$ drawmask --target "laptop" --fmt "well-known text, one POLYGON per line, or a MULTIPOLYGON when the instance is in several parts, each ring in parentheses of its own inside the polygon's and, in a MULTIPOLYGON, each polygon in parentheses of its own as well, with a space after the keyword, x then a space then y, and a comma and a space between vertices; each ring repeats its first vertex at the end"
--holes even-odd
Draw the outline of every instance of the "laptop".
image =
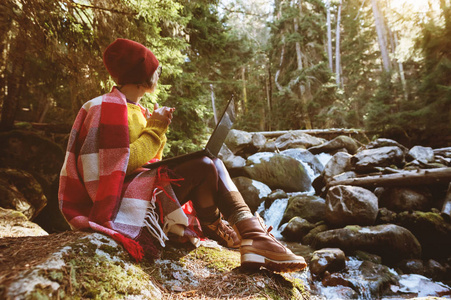
POLYGON ((232 96, 222 114, 220 119, 215 128, 206 145, 203 149, 198 151, 177 156, 168 158, 163 158, 162 160, 144 165, 143 167, 152 169, 157 167, 161 165, 167 165, 169 166, 181 163, 188 160, 199 157, 206 156, 213 158, 217 156, 232 126, 235 120, 234 97, 232 96))

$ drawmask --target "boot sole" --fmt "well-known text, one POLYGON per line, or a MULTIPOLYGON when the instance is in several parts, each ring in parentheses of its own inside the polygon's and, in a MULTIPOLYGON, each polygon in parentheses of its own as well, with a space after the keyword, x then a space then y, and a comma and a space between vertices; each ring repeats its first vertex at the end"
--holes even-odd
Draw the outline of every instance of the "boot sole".
POLYGON ((259 269, 260 267, 264 267, 272 271, 277 272, 293 272, 300 271, 307 267, 307 264, 303 261, 298 260, 280 261, 273 260, 257 254, 251 253, 241 254, 241 267, 248 269, 259 269))

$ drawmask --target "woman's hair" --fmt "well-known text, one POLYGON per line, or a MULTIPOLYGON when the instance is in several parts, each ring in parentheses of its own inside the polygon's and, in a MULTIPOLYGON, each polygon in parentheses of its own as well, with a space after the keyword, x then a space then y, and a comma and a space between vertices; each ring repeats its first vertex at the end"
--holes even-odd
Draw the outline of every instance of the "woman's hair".
POLYGON ((142 84, 145 85, 148 87, 152 87, 157 84, 159 77, 160 74, 159 69, 161 67, 158 67, 148 79, 147 77, 146 81, 142 84))

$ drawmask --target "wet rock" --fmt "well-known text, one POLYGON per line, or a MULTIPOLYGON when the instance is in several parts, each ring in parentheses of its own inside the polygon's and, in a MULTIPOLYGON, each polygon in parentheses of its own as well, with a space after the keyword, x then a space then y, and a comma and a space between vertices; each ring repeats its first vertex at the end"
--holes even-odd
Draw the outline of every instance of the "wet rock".
POLYGON ((446 273, 447 271, 445 266, 444 266, 439 262, 433 259, 428 259, 425 265, 425 274, 427 277, 437 281, 444 280, 446 277, 446 273))
POLYGON ((326 182, 328 182, 333 179, 334 176, 341 174, 347 171, 350 171, 351 165, 351 160, 352 156, 347 153, 341 152, 339 152, 332 156, 332 157, 329 161, 324 168, 323 175, 326 182))
POLYGON ((283 229, 281 232, 282 236, 288 241, 293 242, 300 242, 304 236, 308 234, 315 226, 315 225, 302 218, 298 217, 293 217, 283 229))
POLYGON ((405 153, 407 153, 409 149, 404 146, 396 141, 391 139, 383 138, 379 138, 371 142, 364 146, 362 150, 365 149, 374 149, 384 147, 391 147, 389 146, 399 147, 405 153))
POLYGON ((343 251, 337 248, 325 248, 315 251, 313 254, 311 261, 309 265, 310 271, 316 276, 322 276, 325 271, 327 271, 331 273, 340 271, 344 269, 346 265, 345 261, 346 257, 343 251))
POLYGON ((415 146, 409 150, 408 155, 412 160, 416 160, 422 163, 430 163, 434 161, 434 152, 432 148, 431 147, 415 146))
POLYGON ((233 129, 231 130, 230 130, 225 141, 225 143, 232 152, 233 154, 238 155, 241 153, 246 152, 246 149, 253 148, 252 143, 252 134, 244 131, 233 129))
POLYGON ((263 148, 267 141, 266 137, 262 134, 258 133, 254 133, 253 135, 252 133, 252 144, 255 149, 259 150, 263 148))
POLYGON ((346 253, 352 253, 357 250, 360 250, 376 254, 381 256, 384 262, 396 262, 406 258, 420 258, 421 254, 421 246, 416 237, 408 229, 392 224, 381 225, 365 227, 355 226, 347 226, 344 228, 329 230, 324 232, 318 233, 313 243, 313 247, 317 248, 327 248, 329 247, 342 249, 346 253))
POLYGON ((312 223, 318 222, 324 219, 325 214, 326 210, 326 201, 322 198, 317 196, 301 195, 296 196, 292 197, 288 200, 288 203, 282 218, 281 223, 282 224, 286 223, 294 217, 298 216, 312 223))
POLYGON ((385 224, 396 223, 397 219, 397 214, 394 212, 384 207, 383 207, 379 209, 377 217, 375 223, 378 224, 385 224))
MULTIPOLYGON (((329 278, 329 280, 323 280, 323 285, 328 286, 330 290, 327 295, 323 295, 321 296, 326 296, 326 299, 359 299, 359 294, 350 287, 339 285, 340 284, 334 282, 334 278, 329 278), (333 284, 338 284, 336 285, 331 285, 333 284)), ((332 277, 336 275, 337 274, 332 274, 332 277)))
POLYGON ((47 205, 47 199, 43 192, 41 185, 36 181, 32 175, 25 171, 12 169, 0 169, 0 207, 16 210, 24 214, 29 220, 33 220, 42 210, 47 205))
POLYGON ((318 154, 323 152, 330 153, 336 150, 342 149, 346 149, 348 153, 352 154, 356 153, 359 147, 359 145, 357 141, 350 137, 344 135, 336 137, 332 140, 327 142, 320 145, 309 148, 307 149, 314 154, 318 154))
POLYGON ((11 237, 37 236, 43 236, 49 234, 36 224, 28 220, 28 218, 22 213, 15 210, 9 209, 5 209, 0 207, 0 238, 11 237))
POLYGON ((423 261, 420 259, 408 259, 400 261, 397 265, 397 268, 404 274, 417 274, 424 275, 425 272, 424 267, 423 261))
POLYGON ((432 200, 429 192, 423 189, 419 188, 411 188, 398 187, 394 188, 387 188, 381 189, 378 196, 379 202, 379 206, 384 207, 390 210, 395 212, 410 211, 415 210, 426 211, 430 209, 432 200))
POLYGON ((297 148, 301 147, 306 148, 319 145, 325 142, 325 139, 315 137, 305 133, 298 131, 292 131, 282 135, 275 140, 275 145, 279 150, 283 150, 291 148, 297 148))
POLYGON ((302 240, 302 244, 307 245, 311 245, 313 242, 315 238, 318 233, 323 232, 329 230, 329 227, 323 222, 318 222, 312 230, 310 230, 308 234, 304 236, 304 237, 302 240))
POLYGON ((272 190, 266 185, 262 183, 252 179, 245 177, 240 176, 232 179, 235 184, 245 200, 252 212, 255 212, 259 206, 263 201, 263 200, 272 190))
POLYGON ((369 289, 370 294, 375 297, 379 297, 387 292, 392 284, 396 284, 397 282, 395 275, 388 269, 388 267, 383 265, 374 263, 369 261, 364 261, 359 268, 362 277, 365 282, 365 286, 369 289))
POLYGON ((370 191, 360 187, 339 185, 331 187, 329 190, 326 197, 326 205, 325 220, 333 226, 340 227, 353 224, 360 225, 373 225, 376 219, 378 212, 378 198, 370 191))
POLYGON ((247 161, 247 165, 244 170, 250 178, 264 183, 272 189, 282 189, 288 192, 307 191, 311 188, 311 180, 303 165, 297 160, 287 156, 278 154, 264 152, 255 154, 249 157, 247 161))
POLYGON ((260 150, 260 152, 274 152, 278 151, 275 141, 271 139, 272 140, 267 140, 263 147, 260 150))
POLYGON ((298 160, 306 164, 313 170, 314 174, 319 174, 323 171, 324 167, 317 157, 310 152, 310 151, 303 149, 298 148, 296 149, 288 149, 280 152, 280 154, 288 156, 298 160))
POLYGON ((355 257, 362 261, 369 261, 376 264, 381 264, 382 262, 382 258, 378 255, 364 251, 358 250, 353 253, 353 256, 355 256, 355 257))
POLYGON ((267 209, 272 205, 274 201, 280 199, 284 199, 288 198, 288 196, 286 192, 280 189, 275 189, 277 190, 272 191, 268 196, 263 199, 265 202, 265 209, 267 209))
POLYGON ((225 145, 227 144, 223 144, 219 153, 218 156, 224 163, 225 165, 228 169, 241 168, 245 166, 246 162, 246 161, 243 157, 234 155, 232 151, 225 145))
POLYGON ((351 162, 357 172, 368 172, 373 171, 377 167, 379 167, 402 166, 404 162, 404 152, 399 147, 393 146, 388 146, 379 148, 363 150, 354 155, 351 162))
POLYGON ((451 256, 451 224, 445 221, 439 213, 415 211, 413 212, 403 212, 398 214, 398 220, 397 224, 406 228, 414 234, 421 244, 423 248, 423 254, 425 258, 446 258, 451 256))
POLYGON ((433 149, 434 156, 435 155, 437 155, 448 158, 451 158, 451 147, 444 147, 446 148, 441 148, 433 149))

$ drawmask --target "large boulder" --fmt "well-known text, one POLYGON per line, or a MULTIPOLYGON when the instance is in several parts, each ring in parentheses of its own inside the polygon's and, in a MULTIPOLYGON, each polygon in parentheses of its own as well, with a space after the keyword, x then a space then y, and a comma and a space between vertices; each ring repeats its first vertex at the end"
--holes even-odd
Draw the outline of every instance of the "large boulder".
POLYGON ((262 152, 250 156, 247 161, 247 165, 244 170, 250 178, 264 183, 272 189, 282 189, 289 192, 304 191, 308 191, 311 187, 311 180, 303 165, 298 160, 284 155, 262 152))
POLYGON ((298 160, 299 161, 303 163, 308 165, 312 170, 313 172, 312 177, 316 175, 319 175, 324 169, 324 167, 317 157, 307 150, 299 148, 294 148, 292 149, 288 149, 280 152, 280 154, 288 156, 298 160))
POLYGON ((344 228, 329 230, 317 234, 313 244, 316 249, 327 248, 339 248, 347 253, 352 253, 357 250, 360 250, 376 254, 382 257, 382 259, 390 263, 399 261, 408 258, 420 258, 422 253, 421 246, 416 237, 406 228, 392 224, 385 224, 374 226, 365 227, 355 226, 347 226, 344 228))
POLYGON ((239 130, 234 129, 230 130, 226 138, 225 143, 231 151, 235 154, 240 154, 244 152, 248 149, 253 147, 252 144, 252 135, 251 133, 240 130, 239 130))
POLYGON ((424 258, 447 258, 451 257, 451 224, 443 219, 443 218, 439 213, 415 211, 413 212, 402 212, 397 215, 397 224, 406 228, 413 233, 422 245, 424 258))
POLYGON ((429 163, 434 161, 434 152, 432 148, 431 147, 415 146, 409 150, 408 155, 410 157, 414 160, 416 160, 422 163, 429 163))
POLYGON ((226 144, 223 144, 218 155, 219 158, 223 161, 225 166, 229 169, 241 168, 245 166, 246 165, 246 161, 243 157, 239 156, 237 156, 228 148, 226 144))
POLYGON ((301 147, 304 148, 308 148, 322 144, 327 141, 323 139, 315 137, 300 131, 291 131, 284 134, 279 137, 275 140, 275 145, 277 149, 282 150, 292 148, 297 148, 301 147))
POLYGON ((362 172, 366 172, 371 171, 377 167, 403 166, 405 154, 402 149, 396 146, 387 146, 379 148, 369 149, 360 151, 354 155, 351 161, 352 164, 356 170, 362 172))
POLYGON ((390 210, 395 212, 410 211, 416 210, 425 211, 429 210, 431 206, 431 201, 432 201, 430 193, 418 188, 411 188, 397 187, 395 188, 378 188, 377 193, 380 207, 385 207, 390 210))
POLYGON ((326 203, 325 199, 317 196, 303 195, 297 195, 289 198, 287 206, 285 210, 281 221, 281 225, 287 222, 295 217, 300 217, 312 223, 318 222, 324 219, 325 214, 326 210, 326 203))
POLYGON ((335 248, 325 248, 316 251, 313 253, 311 261, 309 265, 310 270, 313 275, 317 276, 321 276, 327 271, 331 273, 336 272, 343 270, 346 266, 346 258, 345 253, 341 249, 335 248))
POLYGON ((263 183, 257 181, 246 177, 241 176, 231 179, 235 184, 245 200, 247 205, 248 205, 252 212, 255 212, 260 205, 264 200, 271 192, 271 190, 268 186, 263 183))
POLYGON ((385 138, 379 138, 369 143, 363 147, 361 148, 364 148, 360 150, 367 149, 374 149, 378 148, 385 147, 393 146, 398 147, 403 150, 404 154, 408 152, 408 148, 407 148, 401 144, 394 140, 385 138))
POLYGON ((11 237, 37 236, 49 235, 38 225, 32 222, 22 213, 15 210, 9 209, 5 209, 0 207, 0 238, 11 237))
POLYGON ((22 170, 6 169, 0 169, 0 207, 17 210, 25 215, 29 220, 33 220, 42 210, 47 205, 47 199, 43 192, 41 185, 36 181, 32 175, 22 170))
POLYGON ((313 229, 315 228, 315 225, 304 219, 299 217, 295 217, 290 220, 286 226, 284 226, 281 232, 282 236, 288 241, 295 242, 301 242, 304 237, 313 229))
POLYGON ((342 152, 339 152, 332 156, 332 157, 325 166, 323 173, 324 179, 327 183, 328 182, 333 179, 333 177, 348 171, 350 171, 351 167, 351 160, 352 156, 350 154, 342 152))
POLYGON ((325 219, 331 226, 342 227, 348 225, 373 225, 376 219, 378 212, 378 198, 370 191, 361 187, 351 186, 339 185, 331 187, 329 190, 326 197, 326 206, 325 219))
POLYGON ((355 154, 358 150, 359 146, 358 142, 352 138, 344 135, 342 135, 337 137, 332 140, 317 146, 314 146, 310 148, 308 148, 309 151, 314 154, 318 154, 324 152, 329 153, 334 152, 338 150, 341 150, 346 149, 347 152, 351 154, 355 154))

